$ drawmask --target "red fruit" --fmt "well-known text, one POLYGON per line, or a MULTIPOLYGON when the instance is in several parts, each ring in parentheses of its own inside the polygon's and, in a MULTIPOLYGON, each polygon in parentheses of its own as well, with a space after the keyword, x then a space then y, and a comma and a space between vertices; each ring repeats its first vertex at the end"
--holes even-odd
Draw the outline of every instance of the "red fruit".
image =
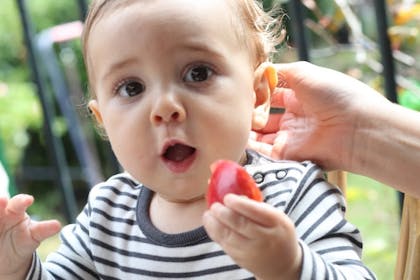
POLYGON ((208 208, 215 202, 223 203, 223 199, 226 194, 231 193, 240 195, 244 195, 256 201, 262 201, 263 197, 261 191, 256 185, 252 177, 248 174, 244 168, 235 162, 227 160, 219 160, 211 164, 210 168, 212 172, 210 179, 206 197, 208 208))

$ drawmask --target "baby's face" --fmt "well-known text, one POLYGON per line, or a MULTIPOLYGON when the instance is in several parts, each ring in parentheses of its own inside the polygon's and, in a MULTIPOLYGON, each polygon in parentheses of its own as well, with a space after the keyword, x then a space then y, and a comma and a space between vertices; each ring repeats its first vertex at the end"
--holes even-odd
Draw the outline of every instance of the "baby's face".
POLYGON ((115 153, 125 170, 147 186, 168 199, 176 201, 193 200, 202 197, 205 192, 210 172, 209 165, 220 158, 238 161, 243 157, 251 125, 255 100, 253 63, 248 50, 238 42, 232 18, 235 14, 225 0, 155 0, 151 1, 128 1, 129 5, 106 12, 93 27, 89 38, 88 49, 92 86, 97 95, 97 102, 91 103, 103 125, 115 153))

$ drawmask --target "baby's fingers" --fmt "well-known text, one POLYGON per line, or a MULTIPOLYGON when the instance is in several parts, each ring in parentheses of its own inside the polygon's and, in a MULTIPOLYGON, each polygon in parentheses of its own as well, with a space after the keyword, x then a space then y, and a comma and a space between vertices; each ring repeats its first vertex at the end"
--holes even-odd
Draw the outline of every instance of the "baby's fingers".
POLYGON ((242 244, 247 241, 247 238, 243 236, 240 232, 236 231, 239 229, 234 229, 228 225, 224 222, 222 217, 218 214, 219 210, 216 210, 217 208, 221 208, 225 207, 217 203, 216 203, 212 206, 212 210, 209 210, 204 214, 203 221, 204 226, 210 238, 214 241, 218 243, 227 250, 226 246, 232 247, 236 247, 238 245, 242 244))
POLYGON ((33 197, 28 195, 20 194, 8 199, 4 198, 0 198, 0 232, 3 231, 20 223, 26 219, 26 210, 33 202, 33 197))
POLYGON ((0 219, 4 216, 5 210, 7 206, 8 200, 6 197, 0 197, 0 219))
POLYGON ((37 247, 41 241, 55 234, 59 231, 61 226, 59 222, 54 220, 40 222, 32 221, 26 213, 27 208, 32 205, 34 199, 31 195, 19 194, 10 199, 0 198, 0 235, 1 233, 4 239, 6 235, 11 235, 14 242, 18 245, 26 246, 30 250, 37 247))
MULTIPOLYGON (((224 197, 224 204, 230 209, 231 209, 239 215, 245 217, 257 225, 264 227, 276 227, 282 224, 283 220, 287 219, 285 214, 272 206, 268 204, 255 201, 238 195, 229 194, 224 197)), ((234 222, 239 220, 235 219, 231 219, 233 223, 234 222)), ((233 224, 233 227, 237 227, 238 225, 233 224)))
POLYGON ((24 215, 28 207, 33 203, 34 199, 32 196, 24 194, 18 194, 10 199, 8 203, 5 211, 5 215, 24 215))
POLYGON ((56 220, 47 220, 49 221, 36 222, 32 221, 30 226, 30 230, 32 238, 35 242, 39 243, 48 238, 56 234, 60 231, 61 226, 59 222, 56 220))
POLYGON ((21 228, 18 231, 17 228, 13 232, 13 236, 12 241, 15 245, 14 244, 15 251, 20 257, 24 257, 29 256, 33 253, 43 240, 55 234, 59 231, 61 226, 59 222, 54 220, 38 222, 30 220, 23 223, 27 225, 27 229, 21 228))

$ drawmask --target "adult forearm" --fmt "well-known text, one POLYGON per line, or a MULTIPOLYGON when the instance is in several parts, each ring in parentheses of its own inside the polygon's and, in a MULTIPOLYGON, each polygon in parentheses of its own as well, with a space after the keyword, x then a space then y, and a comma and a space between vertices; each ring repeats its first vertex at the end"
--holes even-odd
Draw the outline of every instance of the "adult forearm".
POLYGON ((350 171, 370 177, 384 183, 401 191, 409 193, 414 196, 420 197, 420 187, 418 184, 418 175, 420 172, 420 113, 406 109, 398 105, 389 103, 382 105, 372 107, 368 117, 365 117, 366 120, 357 130, 353 149, 354 159, 349 170, 350 171))

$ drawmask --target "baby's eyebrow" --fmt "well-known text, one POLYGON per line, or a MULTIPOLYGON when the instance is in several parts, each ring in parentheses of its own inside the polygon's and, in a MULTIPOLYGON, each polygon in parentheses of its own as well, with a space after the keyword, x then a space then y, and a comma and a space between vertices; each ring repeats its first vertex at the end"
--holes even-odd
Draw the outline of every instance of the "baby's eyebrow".
POLYGON ((185 44, 180 46, 173 50, 175 51, 194 54, 203 55, 207 58, 210 58, 216 61, 223 62, 223 63, 227 61, 228 57, 224 54, 219 49, 214 47, 210 47, 206 44, 200 43, 196 43, 192 44, 185 44))
POLYGON ((107 79, 110 76, 116 71, 123 69, 130 66, 130 65, 134 65, 138 63, 137 59, 135 58, 126 58, 126 59, 112 63, 111 63, 109 67, 107 67, 107 70, 103 76, 103 79, 107 79))
POLYGON ((189 44, 181 45, 180 49, 181 48, 190 51, 201 52, 205 52, 214 53, 217 55, 222 55, 218 53, 217 49, 212 48, 210 47, 206 44, 199 43, 195 43, 193 44, 189 44))
POLYGON ((223 55, 220 51, 221 49, 225 49, 227 48, 226 44, 227 43, 222 40, 210 39, 209 41, 203 42, 202 38, 201 37, 195 38, 194 36, 190 36, 189 38, 184 39, 184 41, 179 44, 173 46, 174 49, 184 50, 188 51, 197 52, 204 52, 213 54, 213 55, 222 57, 223 55))

